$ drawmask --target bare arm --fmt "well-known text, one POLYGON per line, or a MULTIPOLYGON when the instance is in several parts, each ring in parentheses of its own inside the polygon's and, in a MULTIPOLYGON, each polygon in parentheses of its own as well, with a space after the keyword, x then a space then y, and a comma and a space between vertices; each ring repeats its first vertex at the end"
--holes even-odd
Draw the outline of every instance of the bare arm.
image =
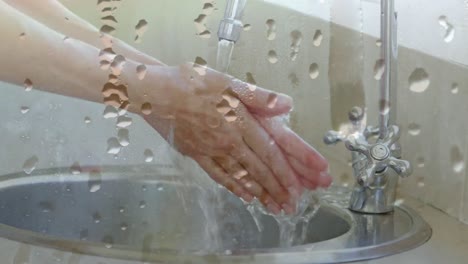
MULTIPOLYGON (((79 17, 69 10, 57 0, 2 0, 21 12, 50 28, 67 36, 74 39, 80 40, 98 48, 104 47, 103 46, 100 39, 101 34, 95 26, 79 17)), ((114 38, 112 47, 115 52, 140 63, 151 65, 164 65, 160 61, 137 50, 131 46, 118 39, 114 38)))

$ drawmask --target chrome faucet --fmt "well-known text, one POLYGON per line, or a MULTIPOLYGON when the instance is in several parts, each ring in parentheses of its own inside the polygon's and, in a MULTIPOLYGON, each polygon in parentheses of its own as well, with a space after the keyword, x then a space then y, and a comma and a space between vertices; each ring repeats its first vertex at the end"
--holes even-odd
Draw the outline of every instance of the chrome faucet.
POLYGON ((379 127, 365 126, 365 112, 357 106, 349 112, 349 118, 353 128, 346 134, 340 131, 329 131, 323 140, 327 144, 335 144, 341 141, 345 143, 346 148, 352 152, 352 164, 354 176, 357 180, 352 192, 349 206, 351 210, 364 213, 387 213, 393 211, 398 181, 398 176, 407 177, 412 173, 411 164, 407 161, 401 159, 401 149, 399 144, 400 128, 395 124, 396 112, 390 108, 396 106, 398 45, 397 40, 397 14, 395 10, 394 0, 381 0, 381 38, 382 42, 381 51, 384 60, 385 68, 380 85, 379 114, 379 127))
POLYGON ((233 42, 237 42, 243 29, 243 24, 241 20, 243 13, 247 0, 228 0, 227 5, 225 11, 224 18, 221 20, 218 31, 218 36, 219 40, 225 40, 233 42))

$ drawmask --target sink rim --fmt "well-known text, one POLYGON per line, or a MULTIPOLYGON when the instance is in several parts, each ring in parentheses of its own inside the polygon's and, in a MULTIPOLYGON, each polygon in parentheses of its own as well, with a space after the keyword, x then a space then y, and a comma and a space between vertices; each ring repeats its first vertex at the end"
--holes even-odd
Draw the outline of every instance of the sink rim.
MULTIPOLYGON (((229 255, 225 254, 187 253, 178 250, 162 248, 154 249, 149 252, 138 251, 125 245, 114 245, 110 248, 106 248, 104 243, 64 239, 33 231, 18 228, 0 223, 0 237, 11 240, 40 247, 54 249, 93 256, 127 260, 175 262, 182 262, 188 259, 194 263, 205 263, 210 261, 226 263, 236 263, 255 260, 256 263, 307 263, 325 263, 348 262, 378 258, 399 253, 413 249, 423 244, 429 240, 432 234, 432 228, 412 209, 403 205, 396 207, 397 212, 407 214, 411 219, 413 228, 402 236, 398 238, 382 244, 348 248, 343 246, 336 248, 348 240, 353 238, 357 228, 356 222, 365 215, 356 213, 344 208, 328 204, 322 206, 337 214, 350 224, 350 229, 342 235, 332 239, 311 244, 296 246, 289 248, 274 248, 243 250, 236 251, 229 255), (332 249, 328 249, 332 246, 336 247, 332 249)), ((44 179, 52 179, 56 182, 58 176, 52 175, 57 173, 70 174, 70 168, 48 168, 34 171, 30 176, 23 173, 14 173, 0 176, 0 190, 9 186, 31 183, 29 179, 33 178, 42 183, 44 179)), ((157 166, 102 166, 104 174, 119 173, 112 176, 104 176, 108 179, 130 179, 117 174, 150 172, 154 174, 156 169, 162 169, 157 166)), ((147 176, 132 176, 131 180, 153 179, 147 176)), ((164 173, 169 177, 171 177, 168 173, 164 173)))

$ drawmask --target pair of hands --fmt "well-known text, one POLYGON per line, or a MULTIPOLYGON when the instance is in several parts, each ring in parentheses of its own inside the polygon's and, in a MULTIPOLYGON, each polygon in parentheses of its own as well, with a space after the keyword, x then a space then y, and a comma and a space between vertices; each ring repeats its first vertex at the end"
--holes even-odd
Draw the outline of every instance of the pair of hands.
POLYGON ((243 82, 210 69, 194 64, 185 64, 178 67, 163 67, 163 77, 159 76, 157 82, 164 87, 164 95, 148 92, 147 96, 154 110, 143 117, 168 140, 170 137, 178 151, 193 158, 209 175, 212 179, 249 203, 255 197, 273 213, 278 214, 282 210, 289 214, 295 211, 297 200, 305 188, 310 189, 329 186, 332 180, 328 173, 328 163, 320 154, 287 127, 281 116, 289 113, 292 108, 292 100, 289 96, 272 92, 243 82))

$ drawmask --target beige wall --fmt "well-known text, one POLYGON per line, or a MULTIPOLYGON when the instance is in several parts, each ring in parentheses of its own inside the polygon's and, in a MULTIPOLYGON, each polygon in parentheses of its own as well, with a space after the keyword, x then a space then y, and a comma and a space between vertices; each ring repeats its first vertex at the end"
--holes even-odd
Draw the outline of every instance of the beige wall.
MULTIPOLYGON (((378 82, 374 78, 374 65, 379 56, 379 50, 373 37, 365 36, 361 42, 359 33, 298 12, 266 4, 262 1, 252 0, 248 3, 244 21, 252 26, 251 31, 245 31, 235 49, 230 74, 245 80, 247 71, 251 73, 260 86, 292 95, 296 103, 295 111, 291 116, 291 123, 294 129, 310 143, 317 147, 331 162, 333 175, 340 182, 352 182, 348 164, 349 154, 341 144, 334 147, 324 146, 322 139, 325 132, 335 124, 343 122, 348 107, 343 103, 359 104, 365 101, 369 111, 370 123, 376 124, 377 88, 378 82), (290 32, 298 29, 304 38, 297 58, 294 62, 289 58, 291 41, 290 32), (266 19, 275 19, 277 34, 276 40, 266 40, 266 19), (312 63, 318 63, 320 70, 319 78, 314 79, 309 78, 309 68, 312 63), (317 29, 322 31, 324 37, 320 47, 313 46, 313 37, 317 29), (275 50, 280 60, 275 64, 269 63, 267 55, 270 50, 275 50)), ((405 157, 415 163, 415 174, 410 178, 402 181, 401 190, 418 197, 460 219, 468 222, 468 182, 464 167, 453 170, 454 160, 464 163, 468 152, 466 107, 468 79, 467 69, 404 47, 400 52, 398 120, 403 129, 402 142, 405 157), (429 74, 431 83, 426 92, 419 94, 409 91, 408 77, 418 67, 424 68, 429 74), (414 122, 422 128, 419 136, 410 136, 407 127, 414 122), (451 86, 455 81, 459 86, 458 94, 451 94, 451 86), (424 168, 416 166, 419 156, 425 160, 424 168)), ((49 95, 37 95, 42 99, 32 98, 25 101, 13 86, 9 91, 9 96, 0 98, 7 122, 0 124, 7 131, 2 139, 12 150, 12 154, 1 156, 2 172, 20 171, 23 163, 33 152, 38 152, 41 167, 64 165, 69 167, 73 162, 106 164, 111 163, 143 163, 143 152, 148 146, 157 154, 156 162, 172 162, 166 156, 167 146, 147 125, 137 118, 131 128, 131 144, 116 159, 105 152, 107 138, 115 136, 115 121, 102 119, 102 106, 49 95), (31 138, 28 142, 22 143, 17 131, 18 121, 31 138), (32 104, 30 116, 18 115, 19 107, 24 104, 32 104), (82 120, 86 115, 93 119, 92 126, 87 127, 82 120), (59 110, 49 109, 49 101, 60 105, 59 110), (59 135, 67 143, 58 143, 52 135, 59 135), (38 121, 37 117, 46 115, 45 119, 38 121), (75 111, 77 107, 84 110, 79 112, 75 111), (44 150, 37 147, 45 144, 44 150)), ((207 27, 213 33, 210 39, 199 38, 193 21, 202 11, 203 1, 140 0, 136 1, 123 1, 115 14, 118 21, 117 36, 169 64, 177 64, 192 60, 197 56, 204 57, 212 66, 215 60, 217 24, 224 8, 223 1, 217 1, 216 10, 208 16, 207 27), (148 20, 149 26, 141 44, 132 43, 135 35, 134 27, 140 19, 148 20)), ((96 25, 101 25, 95 0, 62 0, 73 10, 96 25)))

